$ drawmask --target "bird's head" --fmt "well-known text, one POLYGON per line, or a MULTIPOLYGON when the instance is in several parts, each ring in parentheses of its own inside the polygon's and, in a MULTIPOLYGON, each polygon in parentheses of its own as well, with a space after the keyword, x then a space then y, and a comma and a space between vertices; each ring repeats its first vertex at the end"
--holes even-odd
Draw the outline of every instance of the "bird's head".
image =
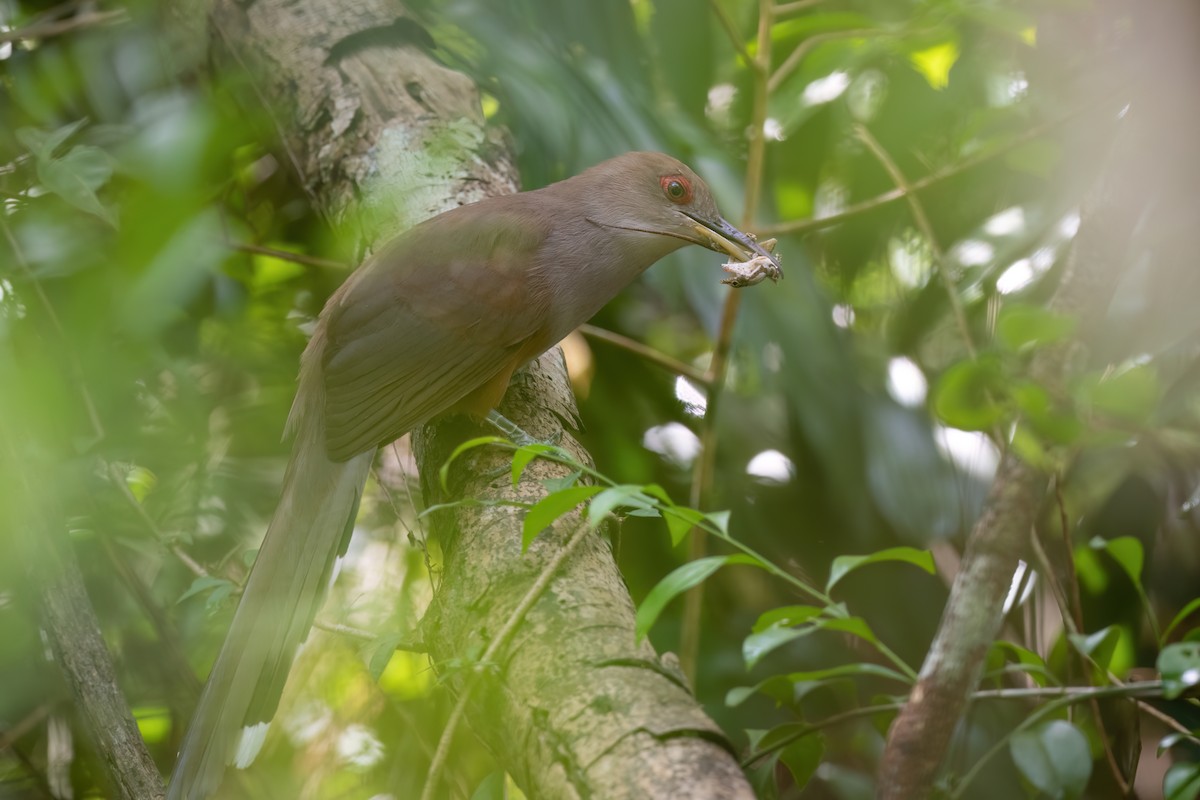
POLYGON ((602 227, 672 238, 723 253, 742 263, 758 257, 768 259, 777 275, 781 274, 778 259, 751 236, 737 229, 721 215, 707 184, 688 167, 670 156, 649 152, 632 152, 606 161, 584 172, 577 178, 596 202, 589 203, 588 220, 602 227))

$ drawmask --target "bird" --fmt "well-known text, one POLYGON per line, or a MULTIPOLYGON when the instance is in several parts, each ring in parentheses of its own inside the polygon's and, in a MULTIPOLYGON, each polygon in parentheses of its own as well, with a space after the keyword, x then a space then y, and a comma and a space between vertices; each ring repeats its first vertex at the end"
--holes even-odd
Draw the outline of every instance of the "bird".
POLYGON ((723 218, 706 183, 681 161, 662 153, 632 152, 606 160, 577 175, 539 189, 490 198, 449 210, 401 233, 365 261, 326 302, 302 356, 296 396, 284 430, 294 441, 278 502, 227 633, 186 732, 168 785, 167 800, 203 800, 216 790, 228 765, 247 766, 260 748, 298 650, 306 638, 352 532, 362 491, 377 449, 435 418, 457 412, 503 425, 507 421, 495 411, 515 370, 562 340, 659 259, 690 243, 755 263, 752 281, 782 276, 777 257, 723 218))

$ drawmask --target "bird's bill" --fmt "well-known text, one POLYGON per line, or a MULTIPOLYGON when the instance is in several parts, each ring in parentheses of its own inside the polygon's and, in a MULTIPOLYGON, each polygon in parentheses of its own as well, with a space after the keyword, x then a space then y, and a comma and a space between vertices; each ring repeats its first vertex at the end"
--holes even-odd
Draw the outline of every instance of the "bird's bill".
POLYGON ((740 262, 746 262, 758 257, 769 259, 781 276, 782 272, 778 258, 766 249, 750 235, 739 230, 722 217, 709 219, 688 215, 692 222, 692 228, 698 236, 698 243, 715 251, 725 253, 740 262))

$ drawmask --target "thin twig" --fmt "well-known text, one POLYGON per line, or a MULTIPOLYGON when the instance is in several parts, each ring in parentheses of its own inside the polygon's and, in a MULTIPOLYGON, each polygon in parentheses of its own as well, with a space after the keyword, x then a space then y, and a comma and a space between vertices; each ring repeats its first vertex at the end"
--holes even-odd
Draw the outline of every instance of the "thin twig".
POLYGON ((1066 114, 1031 128, 998 145, 986 149, 954 164, 946 166, 910 183, 906 189, 896 188, 850 206, 834 214, 761 227, 755 230, 761 237, 806 233, 840 224, 847 220, 870 212, 905 198, 909 193, 921 191, 1009 153, 1018 148, 1038 139, 1079 116, 1097 103, 1093 102, 1070 111, 1066 114))
MULTIPOLYGON (((733 334, 740 306, 741 292, 727 292, 707 374, 707 405, 701 428, 701 451, 693 473, 689 501, 693 508, 705 508, 709 503, 716 464, 717 419, 721 394, 726 378, 733 334)), ((750 126, 742 221, 743 230, 749 229, 756 215, 765 164, 765 138, 763 128, 767 116, 768 80, 771 57, 771 30, 773 18, 770 0, 760 0, 756 55, 760 68, 754 72, 754 95, 750 126)), ((700 626, 705 584, 701 582, 687 592, 684 601, 679 654, 682 671, 694 679, 699 652, 700 626)), ((688 560, 694 561, 704 557, 707 551, 707 537, 703 530, 693 527, 689 541, 688 560)))
POLYGON ((236 251, 268 256, 283 260, 324 269, 343 271, 350 271, 351 265, 333 260, 321 258, 248 243, 227 241, 227 246, 236 251))
POLYGON ((794 2, 784 3, 774 7, 774 15, 778 18, 801 12, 819 6, 827 0, 795 0, 794 2))
POLYGON ((916 225, 929 244, 937 266, 937 272, 948 297, 953 314, 969 356, 974 360, 977 352, 962 303, 949 272, 946 256, 923 205, 913 191, 913 186, 886 150, 863 124, 855 124, 854 129, 856 137, 862 141, 885 169, 909 204, 916 225))
MULTIPOLYGON (((840 31, 832 31, 814 35, 800 43, 788 56, 786 60, 771 75, 767 83, 767 89, 769 93, 775 92, 786 78, 795 70, 812 49, 827 42, 853 38, 862 38, 883 33, 880 29, 851 29, 840 31)), ((765 61, 767 67, 769 70, 769 61, 765 61)))
POLYGON ((38 706, 14 725, 0 732, 0 752, 6 751, 17 741, 47 717, 51 709, 47 703, 38 706))
POLYGON ((111 464, 107 466, 110 479, 115 486, 125 499, 129 503, 158 542, 172 552, 185 567, 198 577, 209 577, 209 571, 196 561, 177 543, 169 543, 169 538, 159 527, 143 506, 133 494, 117 466, 111 464))
POLYGON ((129 20, 128 13, 122 9, 110 11, 82 13, 65 19, 35 23, 15 30, 0 31, 0 44, 35 39, 45 39, 71 32, 79 29, 101 25, 112 22, 125 22, 129 20))
MULTIPOLYGON (((591 528, 580 519, 576 530, 566 544, 555 553, 510 615, 502 628, 492 640, 480 658, 478 663, 485 664, 494 661, 500 650, 507 645, 528 612, 549 586, 559 568, 575 551, 591 532, 591 528)), ((475 671, 468 679, 449 717, 426 775, 426 780, 421 795, 421 800, 431 800, 435 796, 436 786, 448 755, 452 738, 462 717, 471 694, 480 679, 481 672, 475 671)))
MULTIPOLYGON (((384 637, 366 630, 341 623, 327 622, 320 619, 313 622, 313 627, 336 635, 367 643, 379 642, 384 637)), ((409 652, 420 653, 428 652, 426 646, 418 640, 401 640, 395 643, 395 649, 409 652)))
POLYGON ((748 53, 737 30, 718 0, 710 0, 710 5, 738 54, 746 65, 755 70, 760 70, 760 63, 748 53))
POLYGON ((667 370, 686 377, 694 382, 706 387, 710 384, 710 378, 706 372, 628 337, 590 324, 584 324, 577 329, 586 336, 603 341, 628 351, 667 370))

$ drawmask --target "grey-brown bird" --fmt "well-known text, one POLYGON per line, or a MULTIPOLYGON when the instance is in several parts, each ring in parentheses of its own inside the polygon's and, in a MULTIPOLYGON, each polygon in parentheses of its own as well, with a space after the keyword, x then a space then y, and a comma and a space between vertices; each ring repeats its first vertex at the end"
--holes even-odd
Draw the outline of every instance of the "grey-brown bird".
POLYGON ((357 270, 326 303, 302 360, 298 390, 287 425, 295 439, 280 498, 229 630, 186 734, 168 790, 168 800, 199 800, 214 792, 228 763, 247 764, 257 751, 276 708, 295 654, 306 637, 331 578, 335 561, 346 550, 363 486, 377 449, 436 416, 460 411, 481 419, 495 410, 515 369, 541 354, 585 321, 655 261, 690 242, 728 254, 739 261, 752 260, 772 278, 780 275, 777 259, 721 217, 707 185, 685 165, 661 153, 631 153, 608 160, 579 175, 538 190, 488 199, 446 212, 412 228, 389 243, 357 270))

